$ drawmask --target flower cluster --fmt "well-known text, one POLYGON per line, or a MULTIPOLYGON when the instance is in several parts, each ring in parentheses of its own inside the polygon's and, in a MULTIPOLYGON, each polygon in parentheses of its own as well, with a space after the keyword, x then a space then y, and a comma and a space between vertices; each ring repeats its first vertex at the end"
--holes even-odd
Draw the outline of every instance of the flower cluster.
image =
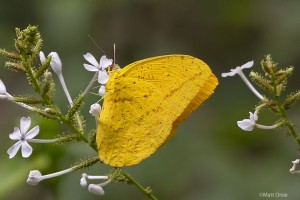
MULTIPOLYGON (((32 154, 32 147, 27 142, 42 143, 52 143, 58 140, 44 140, 32 139, 37 136, 40 130, 39 126, 36 126, 29 131, 28 132, 31 122, 31 117, 22 117, 20 121, 20 128, 16 127, 14 128, 14 132, 9 135, 9 138, 13 140, 18 140, 18 142, 8 149, 9 158, 13 158, 21 147, 22 157, 27 158, 32 154)), ((103 96, 105 91, 105 85, 109 78, 109 76, 106 70, 112 63, 112 59, 107 59, 106 56, 102 56, 100 60, 99 65, 96 60, 92 54, 88 53, 83 56, 88 61, 94 65, 84 64, 84 67, 89 71, 96 71, 98 74, 98 83, 102 84, 99 91, 99 95, 103 96)), ((51 58, 50 65, 52 69, 58 76, 64 89, 66 95, 72 106, 73 102, 67 89, 62 73, 62 63, 59 56, 56 52, 52 52, 47 56, 51 58)), ((7 92, 4 84, 0 79, 0 98, 13 101, 14 97, 7 92)), ((96 103, 91 105, 90 113, 97 119, 99 118, 101 110, 100 104, 96 103)), ((45 65, 46 58, 42 50, 39 54, 41 63, 45 65)))
POLYGON ((103 187, 112 181, 113 180, 108 178, 110 177, 106 176, 95 176, 87 175, 85 172, 84 174, 83 172, 82 177, 80 180, 80 185, 85 188, 86 187, 88 186, 88 191, 96 195, 104 195, 104 191, 103 187), (107 181, 97 184, 88 184, 88 180, 105 180, 107 181))
MULTIPOLYGON (((33 128, 29 130, 31 123, 31 117, 22 117, 20 121, 20 128, 15 127, 13 133, 9 134, 9 138, 13 140, 18 140, 15 144, 8 149, 9 158, 13 158, 21 148, 22 157, 27 158, 32 154, 33 149, 27 142, 40 143, 53 143, 58 141, 63 138, 57 139, 48 140, 38 139, 32 139, 39 134, 40 129, 38 125, 33 128)), ((104 96, 105 90, 105 85, 109 78, 107 68, 112 64, 112 60, 107 58, 106 56, 102 56, 98 64, 96 60, 92 54, 88 53, 84 55, 85 59, 93 65, 84 64, 85 69, 89 71, 95 72, 98 77, 98 81, 101 85, 99 92, 99 96, 104 96)), ((59 56, 56 52, 51 52, 47 57, 51 59, 50 64, 52 69, 57 75, 60 81, 66 96, 70 104, 70 105, 74 105, 72 99, 69 93, 62 74, 62 63, 59 56)), ((104 191, 102 187, 107 184, 112 180, 105 176, 89 176, 83 173, 80 183, 80 185, 84 187, 87 186, 87 180, 95 180, 99 179, 108 180, 103 183, 99 184, 89 184, 88 189, 91 193, 98 195, 103 195, 104 191)), ((56 177, 61 175, 66 174, 74 170, 74 168, 70 168, 65 170, 51 174, 45 175, 44 176, 37 170, 31 170, 28 176, 27 183, 33 185, 37 185, 41 181, 45 179, 56 177)), ((0 79, 0 98, 13 101, 14 97, 7 92, 4 84, 0 79)), ((101 110, 100 104, 96 103, 91 105, 90 110, 90 114, 95 117, 97 123, 101 110)), ((39 54, 41 64, 45 64, 47 61, 47 59, 42 51, 39 54)), ((43 111, 49 112, 51 110, 47 108, 43 111)))
MULTIPOLYGON (((243 69, 247 69, 252 67, 254 63, 253 61, 248 62, 241 66, 239 66, 227 73, 222 73, 222 77, 234 76, 234 75, 238 74, 253 93, 259 98, 260 102, 255 108, 254 113, 250 112, 249 119, 245 119, 237 122, 237 124, 242 130, 247 131, 252 131, 256 128, 265 129, 273 129, 283 127, 287 127, 291 136, 292 136, 300 147, 300 135, 295 131, 293 123, 287 118, 286 111, 291 105, 300 99, 300 92, 298 91, 292 93, 287 96, 282 101, 280 98, 282 93, 286 87, 287 83, 287 79, 291 74, 293 70, 293 67, 288 67, 284 69, 278 69, 277 64, 273 62, 269 54, 261 63, 262 69, 265 73, 264 76, 256 72, 252 71, 250 74, 251 80, 263 89, 267 90, 273 97, 272 99, 264 95, 260 94, 243 73, 243 69), (257 123, 259 111, 266 109, 273 111, 278 115, 279 114, 280 118, 272 125, 267 126, 263 125, 257 123)), ((299 162, 299 158, 298 160, 292 161, 293 166, 290 170, 291 173, 299 173, 299 169, 298 171, 295 170, 296 166, 299 162)))
MULTIPOLYGON (((92 148, 97 151, 95 144, 86 137, 84 120, 79 111, 83 103, 83 98, 88 94, 97 79, 100 85, 99 96, 104 96, 105 92, 105 86, 109 79, 109 75, 108 71, 113 62, 112 60, 103 55, 98 63, 94 56, 89 53, 82 55, 89 64, 82 64, 87 71, 95 72, 94 76, 84 91, 85 92, 79 94, 77 98, 73 100, 67 87, 63 74, 62 62, 57 52, 50 52, 47 57, 41 50, 42 40, 37 28, 38 27, 30 26, 22 31, 17 28, 16 48, 17 52, 9 52, 0 49, 0 53, 9 59, 5 65, 8 69, 15 71, 24 73, 31 86, 38 95, 32 96, 27 95, 21 96, 14 96, 7 92, 5 84, 0 79, 0 100, 7 100, 16 104, 30 111, 37 113, 43 117, 63 123, 69 127, 75 133, 69 134, 58 134, 59 137, 52 139, 34 139, 40 132, 40 126, 37 125, 30 129, 32 121, 30 117, 22 117, 20 120, 20 127, 15 127, 12 133, 8 134, 10 139, 17 142, 7 150, 10 159, 16 156, 20 149, 23 158, 27 158, 33 153, 33 147, 28 143, 63 143, 71 141, 84 141, 92 148), (53 99, 54 88, 55 86, 52 76, 53 71, 56 74, 62 87, 70 106, 66 114, 62 113, 58 106, 54 104, 53 99), (40 62, 39 66, 35 66, 34 58, 39 58, 40 62)), ((88 159, 70 168, 50 174, 44 175, 38 170, 31 170, 28 176, 27 183, 32 185, 36 185, 43 180, 59 176, 81 169, 91 166, 99 161, 98 155, 96 158, 88 159)), ((105 194, 102 187, 112 181, 106 176, 83 176, 81 186, 84 181, 100 179, 107 180, 103 183, 97 184, 89 184, 88 189, 91 193, 98 194, 105 194)), ((101 107, 99 103, 91 104, 90 113, 96 120, 96 127, 101 111, 101 107)))
MULTIPOLYGON (((282 123, 278 123, 270 126, 262 125, 255 122, 258 120, 258 116, 259 110, 261 108, 256 108, 255 113, 249 112, 250 114, 249 119, 245 119, 241 121, 237 121, 237 124, 242 130, 247 131, 253 131, 254 128, 267 129, 274 129, 280 126, 281 124, 282 123)), ((241 66, 236 67, 235 69, 231 69, 231 72, 226 73, 222 73, 222 75, 220 76, 224 77, 233 76, 237 74, 241 77, 244 82, 248 87, 262 102, 267 101, 266 97, 260 94, 243 73, 243 69, 251 68, 252 67, 254 63, 253 61, 250 61, 245 64, 241 66)))

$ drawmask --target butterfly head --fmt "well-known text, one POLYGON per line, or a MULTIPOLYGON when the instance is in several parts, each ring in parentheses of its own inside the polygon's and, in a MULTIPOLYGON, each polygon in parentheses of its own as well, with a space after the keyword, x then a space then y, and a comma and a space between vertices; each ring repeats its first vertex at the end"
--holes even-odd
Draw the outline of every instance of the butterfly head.
POLYGON ((108 72, 109 76, 112 76, 114 72, 119 71, 121 70, 120 66, 117 64, 113 64, 108 67, 108 72))

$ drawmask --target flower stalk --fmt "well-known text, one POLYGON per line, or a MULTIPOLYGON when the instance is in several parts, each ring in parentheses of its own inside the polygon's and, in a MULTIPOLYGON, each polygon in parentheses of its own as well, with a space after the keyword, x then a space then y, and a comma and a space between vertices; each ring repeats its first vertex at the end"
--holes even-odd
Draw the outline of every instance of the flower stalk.
POLYGON ((149 187, 145 188, 138 182, 132 177, 127 173, 123 171, 122 170, 122 174, 129 180, 127 182, 134 185, 135 186, 150 199, 154 200, 158 200, 157 199, 153 194, 152 190, 149 187))
POLYGON ((96 81, 97 81, 98 73, 99 72, 96 72, 88 85, 82 94, 83 97, 85 97, 91 89, 96 81))
POLYGON ((97 156, 96 158, 92 158, 86 161, 67 169, 57 172, 45 175, 43 175, 37 170, 31 170, 28 176, 27 183, 31 185, 37 185, 40 181, 51 178, 57 177, 71 172, 74 171, 88 167, 92 166, 93 165, 99 161, 99 159, 97 156))

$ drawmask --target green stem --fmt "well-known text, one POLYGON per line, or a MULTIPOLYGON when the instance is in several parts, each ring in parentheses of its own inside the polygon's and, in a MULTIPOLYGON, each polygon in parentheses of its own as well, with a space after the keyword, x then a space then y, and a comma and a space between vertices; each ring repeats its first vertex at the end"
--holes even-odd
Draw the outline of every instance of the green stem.
MULTIPOLYGON (((80 137, 80 139, 81 139, 88 144, 89 144, 89 141, 88 140, 83 133, 74 126, 71 122, 72 121, 70 121, 63 116, 60 116, 61 121, 64 123, 80 137)), ((94 148, 93 148, 93 149, 97 150, 94 148)))
POLYGON ((22 61, 23 66, 28 66, 26 67, 25 68, 27 76, 30 78, 30 81, 33 85, 35 91, 40 94, 40 95, 43 100, 47 105, 51 105, 53 104, 51 100, 47 95, 43 95, 41 91, 40 84, 35 72, 33 69, 34 69, 33 65, 33 61, 30 59, 24 54, 23 53, 21 57, 23 58, 22 61))
POLYGON ((277 94, 277 88, 275 82, 276 78, 274 74, 270 77, 272 77, 273 86, 275 98, 275 101, 280 114, 281 114, 281 116, 286 122, 286 123, 291 135, 292 135, 298 144, 299 147, 300 145, 300 140, 299 135, 296 131, 294 127, 288 119, 288 118, 285 111, 284 107, 280 100, 278 95, 277 94))
MULTIPOLYGON (((71 107, 73 107, 73 101, 68 90, 65 82, 62 73, 56 73, 58 77, 64 92, 71 107)), ((83 128, 82 121, 77 111, 75 115, 75 116, 77 123, 79 127, 79 132, 80 130, 81 135, 83 135, 83 128)))
POLYGON ((77 170, 89 167, 93 165, 98 162, 99 162, 99 157, 97 156, 98 157, 91 158, 85 161, 78 165, 72 167, 73 170, 77 170))
POLYGON ((277 96, 276 95, 275 99, 277 106, 282 117, 286 122, 287 126, 290 131, 290 133, 294 138, 297 141, 298 145, 299 146, 300 146, 300 142, 299 135, 296 131, 294 127, 290 122, 291 121, 289 121, 284 108, 283 109, 283 104, 282 104, 277 96))
POLYGON ((128 174, 122 170, 123 175, 129 180, 129 182, 136 186, 141 192, 145 194, 148 198, 153 200, 157 200, 157 199, 152 193, 151 189, 149 188, 145 188, 138 182, 128 174))
POLYGON ((80 117, 78 112, 76 112, 75 116, 77 121, 78 127, 79 125, 79 130, 80 134, 84 137, 84 132, 81 118, 80 117))
POLYGON ((36 92, 41 93, 41 88, 40 90, 39 84, 36 78, 32 69, 34 68, 32 67, 33 61, 28 60, 27 56, 23 54, 22 57, 23 58, 26 58, 23 60, 22 58, 22 63, 24 67, 25 66, 27 65, 27 67, 25 67, 27 75, 29 76, 32 83, 36 92))

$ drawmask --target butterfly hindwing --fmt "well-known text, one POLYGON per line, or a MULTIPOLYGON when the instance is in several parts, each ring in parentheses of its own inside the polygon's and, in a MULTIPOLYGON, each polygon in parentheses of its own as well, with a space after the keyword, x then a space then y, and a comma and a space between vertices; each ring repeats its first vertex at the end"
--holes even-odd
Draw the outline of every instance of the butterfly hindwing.
POLYGON ((103 162, 112 166, 128 166, 138 163, 152 154, 175 133, 175 129, 179 123, 183 120, 205 100, 213 91, 217 84, 217 80, 212 73, 210 69, 205 63, 198 59, 191 56, 179 55, 169 55, 145 59, 131 64, 119 71, 112 74, 106 86, 106 94, 104 99, 103 108, 100 116, 96 139, 100 158, 103 162))

